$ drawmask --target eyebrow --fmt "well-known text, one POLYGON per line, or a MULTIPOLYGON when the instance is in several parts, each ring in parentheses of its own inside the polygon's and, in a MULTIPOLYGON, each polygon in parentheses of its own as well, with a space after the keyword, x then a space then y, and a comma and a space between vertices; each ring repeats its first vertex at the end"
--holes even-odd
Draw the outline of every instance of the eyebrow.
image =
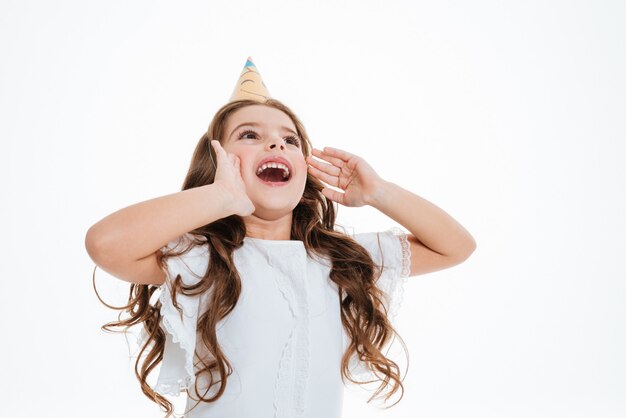
MULTIPOLYGON (((229 138, 239 129, 244 126, 248 126, 259 127, 261 126, 261 124, 254 122, 245 122, 241 124, 240 124, 234 128, 231 132, 229 136, 229 138)), ((280 128, 284 130, 286 130, 292 133, 298 137, 299 139, 299 135, 295 131, 290 128, 285 126, 281 126, 280 128)))

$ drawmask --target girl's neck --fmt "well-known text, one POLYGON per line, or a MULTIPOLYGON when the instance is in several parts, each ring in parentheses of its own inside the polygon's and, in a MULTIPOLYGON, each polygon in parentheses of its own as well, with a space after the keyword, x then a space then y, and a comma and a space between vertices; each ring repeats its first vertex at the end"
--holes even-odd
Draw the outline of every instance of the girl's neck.
POLYGON ((256 238, 268 240, 290 240, 291 235, 292 217, 292 212, 289 212, 288 214, 277 219, 268 220, 258 217, 253 214, 242 218, 246 228, 246 236, 253 238, 256 238))

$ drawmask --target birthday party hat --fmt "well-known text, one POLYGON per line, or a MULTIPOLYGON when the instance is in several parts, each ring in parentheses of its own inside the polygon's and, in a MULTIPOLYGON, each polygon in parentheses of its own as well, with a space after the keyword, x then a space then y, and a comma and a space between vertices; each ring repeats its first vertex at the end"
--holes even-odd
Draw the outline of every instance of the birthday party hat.
POLYGON ((258 70, 250 57, 248 58, 230 99, 230 102, 237 100, 248 99, 264 102, 271 97, 264 83, 258 70))

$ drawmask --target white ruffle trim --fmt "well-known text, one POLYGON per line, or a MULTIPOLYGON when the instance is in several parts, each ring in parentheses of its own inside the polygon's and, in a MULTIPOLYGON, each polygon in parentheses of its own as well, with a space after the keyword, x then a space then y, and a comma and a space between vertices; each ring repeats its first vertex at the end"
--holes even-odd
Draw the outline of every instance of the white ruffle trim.
POLYGON ((404 299, 404 288, 410 273, 411 261, 411 256, 410 245, 408 241, 407 234, 399 228, 391 228, 389 231, 399 240, 401 248, 401 262, 399 268, 395 269, 396 274, 391 279, 387 281, 389 285, 386 291, 390 300, 390 305, 388 308, 388 314, 391 321, 393 322, 397 316, 404 299))
POLYGON ((187 377, 179 379, 174 383, 162 383, 157 384, 154 390, 158 393, 164 396, 179 396, 181 392, 186 391, 192 384, 193 378, 187 376, 187 377))
MULTIPOLYGON (((274 409, 276 418, 298 418, 304 416, 310 363, 309 324, 309 309, 306 285, 304 281, 307 275, 295 275, 291 277, 282 274, 275 276, 279 289, 289 306, 290 311, 294 319, 294 325, 289 336, 286 341, 281 353, 275 387, 274 409)), ((270 264, 294 263, 294 267, 299 268, 305 264, 301 257, 306 254, 302 252, 286 250, 283 259, 267 258, 270 264)), ((292 271, 286 265, 280 271, 292 271)))
POLYGON ((410 245, 408 239, 408 235, 402 229, 398 228, 392 228, 388 231, 392 233, 400 240, 402 251, 402 260, 401 277, 405 278, 409 277, 411 264, 411 254, 410 245))
POLYGON ((159 298, 162 305, 160 309, 162 325, 167 333, 170 335, 174 344, 178 344, 185 354, 185 376, 174 379, 164 379, 160 376, 154 390, 163 395, 179 396, 181 392, 187 390, 191 385, 195 378, 193 362, 193 358, 195 350, 195 341, 190 341, 184 337, 185 330, 182 324, 174 324, 168 319, 174 315, 179 316, 181 315, 174 306, 169 293, 170 289, 166 286, 161 291, 159 298))
MULTIPOLYGON (((178 293, 177 301, 181 311, 174 306, 171 293, 171 285, 178 274, 187 285, 195 282, 201 278, 206 270, 206 262, 207 250, 206 246, 195 246, 187 253, 181 256, 168 258, 167 263, 165 283, 161 287, 159 298, 160 303, 161 325, 166 332, 165 350, 160 372, 154 390, 161 395, 179 396, 181 392, 189 389, 195 381, 194 360, 196 340, 196 326, 199 302, 198 297, 191 297, 178 293)), ((190 239, 189 235, 185 235, 180 238, 168 244, 168 248, 177 250, 188 244, 190 239)))

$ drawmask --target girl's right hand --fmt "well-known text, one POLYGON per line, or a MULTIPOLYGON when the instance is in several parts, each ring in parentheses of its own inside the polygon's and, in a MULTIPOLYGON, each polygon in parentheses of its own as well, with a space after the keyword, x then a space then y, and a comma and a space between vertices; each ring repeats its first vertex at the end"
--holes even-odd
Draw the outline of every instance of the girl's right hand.
POLYGON ((233 214, 241 216, 247 216, 253 213, 255 209, 254 205, 247 195, 245 185, 241 176, 240 167, 240 160, 236 155, 227 153, 216 139, 211 141, 217 157, 217 165, 214 184, 219 185, 227 196, 228 205, 233 214))

